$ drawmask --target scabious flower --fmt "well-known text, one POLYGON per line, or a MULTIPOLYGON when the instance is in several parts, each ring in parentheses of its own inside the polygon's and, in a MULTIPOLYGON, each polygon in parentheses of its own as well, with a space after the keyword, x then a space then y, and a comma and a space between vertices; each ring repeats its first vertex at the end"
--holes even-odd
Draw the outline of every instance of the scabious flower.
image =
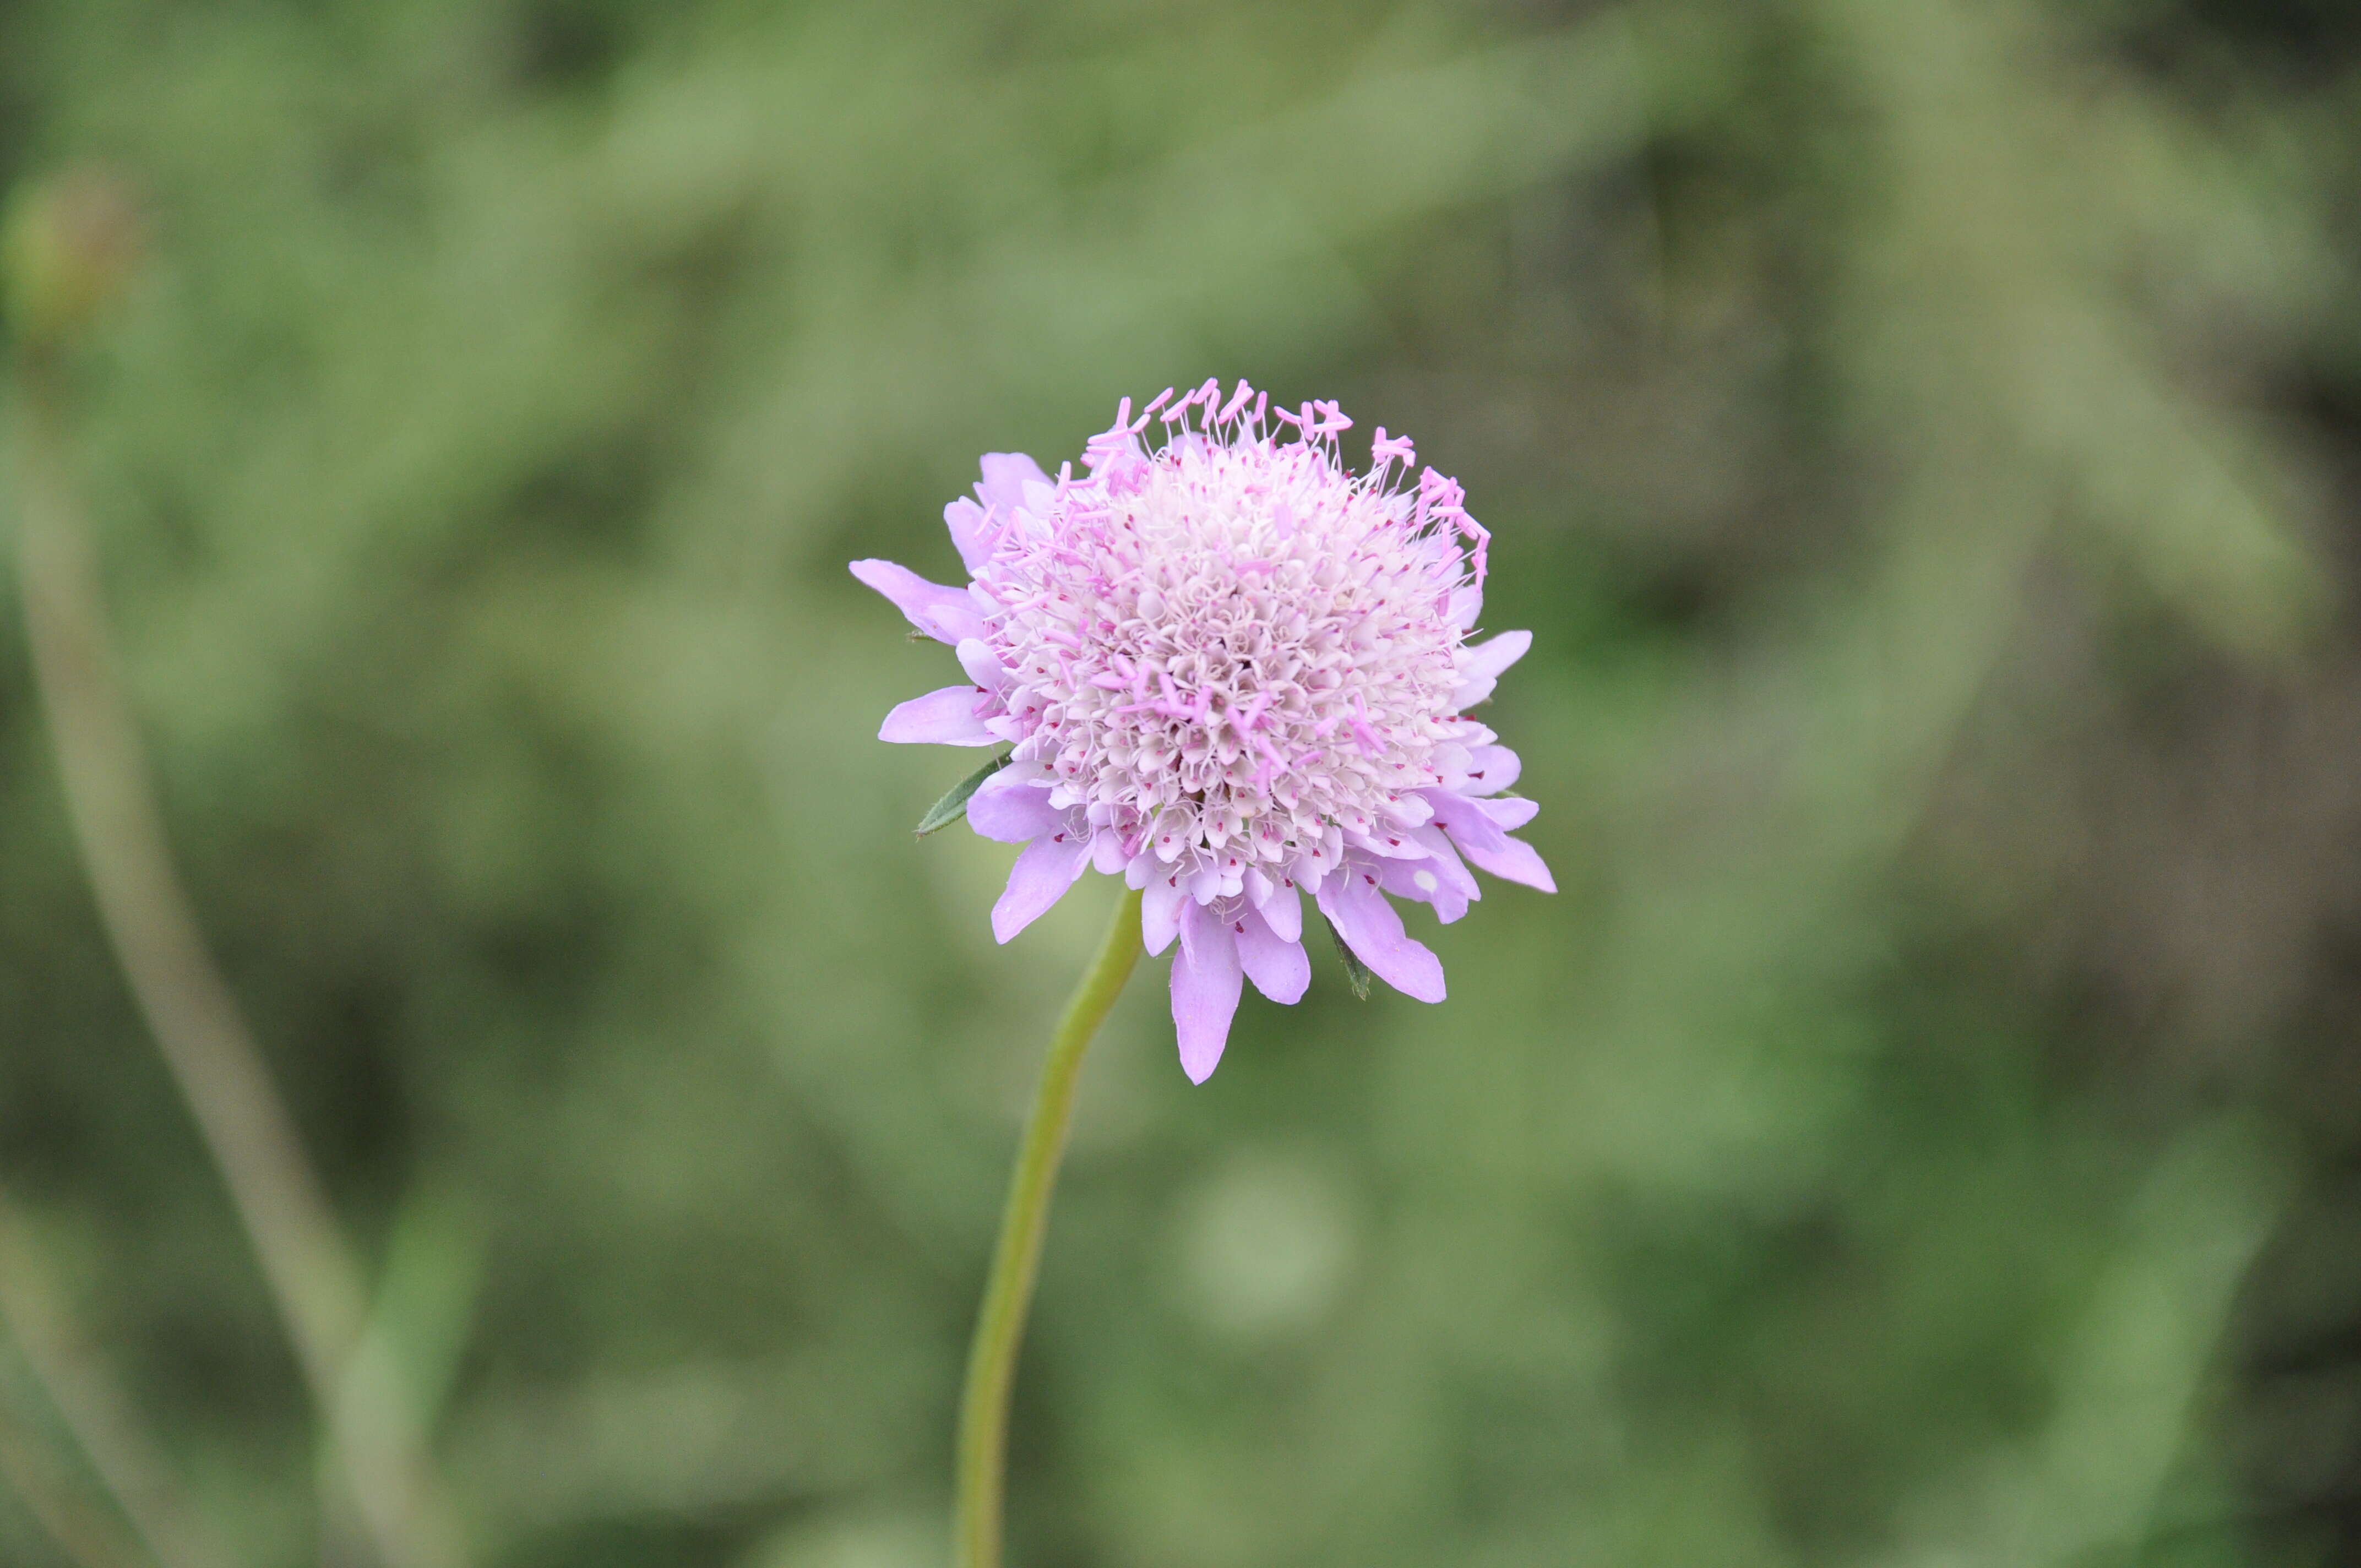
POLYGON ((1010 748, 1010 762, 974 790, 965 815, 984 838, 1025 845, 991 918, 1005 944, 1093 867, 1143 891, 1142 927, 1150 954, 1179 941, 1170 985, 1181 1064, 1202 1083, 1221 1057, 1246 977, 1274 1002, 1295 1003, 1310 981, 1301 937, 1304 892, 1368 970, 1411 997, 1439 1003, 1446 994, 1440 960, 1407 933, 1388 894, 1426 903, 1448 924, 1481 895, 1468 865, 1553 893, 1551 874, 1531 846, 1510 837, 1538 807, 1507 795, 1521 764, 1468 710, 1532 643, 1521 630, 1473 644, 1489 536, 1465 510, 1461 488, 1428 466, 1411 487, 1412 444, 1377 428, 1368 473, 1348 473, 1335 438, 1352 424, 1332 401, 1275 411, 1242 379, 1225 400, 1213 380, 1175 399, 1170 391, 1087 443, 1082 477, 1066 463, 1053 480, 1024 455, 985 455, 975 499, 952 501, 944 519, 972 581, 944 587, 882 559, 852 562, 852 574, 893 601, 922 633, 953 646, 969 680, 899 705, 884 722, 883 740, 1010 748), (1159 419, 1165 441, 1150 453, 1141 433, 1159 419))

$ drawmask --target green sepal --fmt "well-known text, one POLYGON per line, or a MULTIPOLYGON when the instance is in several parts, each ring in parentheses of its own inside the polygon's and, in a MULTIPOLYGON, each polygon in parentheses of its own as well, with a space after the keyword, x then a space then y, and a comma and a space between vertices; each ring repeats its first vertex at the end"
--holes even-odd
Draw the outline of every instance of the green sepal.
POLYGON ((983 783, 1009 763, 1012 753, 1003 752, 988 761, 946 793, 922 817, 914 831, 921 839, 965 817, 969 800, 983 783))
POLYGON ((1345 970, 1351 987, 1357 1000, 1367 1001, 1373 972, 1351 948, 1331 920, 1323 914, 1323 918, 1328 928, 1345 970))

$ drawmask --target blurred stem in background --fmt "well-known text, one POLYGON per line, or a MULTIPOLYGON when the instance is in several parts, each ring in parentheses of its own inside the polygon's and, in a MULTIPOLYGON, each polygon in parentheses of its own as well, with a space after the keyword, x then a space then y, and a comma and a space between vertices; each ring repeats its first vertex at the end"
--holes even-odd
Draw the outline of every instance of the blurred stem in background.
POLYGON ((145 1568, 148 1559, 120 1524, 91 1505, 65 1474, 58 1456, 27 1420, 0 1400, 0 1475, 45 1532, 79 1568, 145 1568))
POLYGON ((1079 1075, 1089 1046, 1125 986, 1142 952, 1141 892, 1128 889, 1121 896, 1104 941, 1074 992, 1052 1038, 1021 1144, 968 1365, 958 1442, 954 1568, 1000 1568, 1002 1546, 1007 1423, 1015 1372, 1043 1245, 1050 1201, 1070 1124, 1079 1075))
MULTIPOLYGON (((165 1568, 222 1568, 230 1561, 209 1534, 112 1373, 74 1328, 30 1223, 5 1194, 0 1194, 0 1314, 38 1383, 150 1557, 165 1568)), ((121 1554, 109 1550, 101 1554, 107 1561, 119 1560, 121 1554)), ((10 1464, 11 1476, 24 1466, 10 1464)))
POLYGON ((346 1475, 357 1514, 389 1568, 456 1568, 466 1560, 456 1519, 435 1478, 389 1353, 366 1329, 368 1307, 361 1272, 236 1004, 214 962, 174 869, 141 738, 121 685, 106 628, 97 570, 68 458, 63 389, 65 350, 121 286, 137 252, 137 215, 126 194, 102 177, 82 175, 20 195, 0 242, 15 346, 21 591, 38 692, 56 751, 63 796, 101 918, 138 1005, 223 1175, 346 1475))

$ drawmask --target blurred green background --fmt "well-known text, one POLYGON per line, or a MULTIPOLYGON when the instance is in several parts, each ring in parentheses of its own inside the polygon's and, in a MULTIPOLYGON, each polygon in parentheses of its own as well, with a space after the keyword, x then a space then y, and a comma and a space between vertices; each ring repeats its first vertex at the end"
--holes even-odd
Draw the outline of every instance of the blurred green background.
MULTIPOLYGON (((123 650, 194 900, 357 1242, 487 1565, 936 1568, 942 1561, 954 1387, 1031 1069, 1114 894, 1100 878, 1005 950, 984 919, 1009 851, 907 828, 972 758, 873 741, 884 708, 948 677, 842 564, 873 554, 952 576, 938 518, 986 449, 1072 457, 1122 394, 1235 375, 1411 434, 1496 534, 1488 624, 1536 630, 1490 720, 1522 752, 1559 897, 1499 884, 1463 925, 1411 919, 1450 969, 1448 1004, 1353 999, 1323 950, 1301 1007, 1247 1002, 1220 1074, 1192 1091, 1176 1066, 1159 962, 1144 967, 1091 1065, 1017 1398, 1011 1561, 1042 1567, 2334 1564, 2361 1560, 2361 11, 2340 0, 875 1, 862 5, 581 0, 0 0, 0 181, 102 159, 146 192, 151 262, 75 367, 74 434, 123 650)), ((219 1180, 117 977, 71 850, 11 592, 0 620, 0 1172, 76 1317, 240 1563, 367 1563, 321 1490, 313 1418, 219 1180)), ((0 1341, 0 1400, 35 1430, 60 1430, 16 1344, 0 1341)), ((63 1564, 18 1499, 0 1495, 0 1563, 63 1564)))

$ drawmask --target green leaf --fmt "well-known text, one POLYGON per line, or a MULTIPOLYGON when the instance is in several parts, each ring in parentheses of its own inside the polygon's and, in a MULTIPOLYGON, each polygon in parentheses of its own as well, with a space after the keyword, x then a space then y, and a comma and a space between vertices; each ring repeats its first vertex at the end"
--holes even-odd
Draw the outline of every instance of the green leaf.
POLYGON ((926 813, 915 829, 917 836, 923 838, 964 817, 970 798, 986 779, 1008 764, 1012 754, 1004 752, 990 760, 950 789, 926 813))
POLYGON ((1359 1000, 1367 1001, 1373 972, 1351 948, 1331 920, 1323 915, 1323 918, 1330 932, 1345 970, 1353 992, 1359 1000))

